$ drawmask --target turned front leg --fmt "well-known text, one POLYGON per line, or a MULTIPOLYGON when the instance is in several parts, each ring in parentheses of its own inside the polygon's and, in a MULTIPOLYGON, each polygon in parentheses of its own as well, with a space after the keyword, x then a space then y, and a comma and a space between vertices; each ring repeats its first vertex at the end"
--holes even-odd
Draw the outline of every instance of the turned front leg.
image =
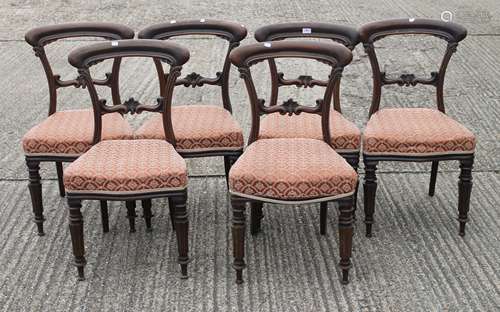
POLYGON ((83 218, 81 212, 81 201, 69 198, 68 197, 69 215, 69 227, 71 236, 74 259, 73 264, 77 267, 78 275, 78 280, 82 281, 85 279, 84 274, 84 268, 86 264, 86 260, 84 256, 84 247, 83 224, 83 218))

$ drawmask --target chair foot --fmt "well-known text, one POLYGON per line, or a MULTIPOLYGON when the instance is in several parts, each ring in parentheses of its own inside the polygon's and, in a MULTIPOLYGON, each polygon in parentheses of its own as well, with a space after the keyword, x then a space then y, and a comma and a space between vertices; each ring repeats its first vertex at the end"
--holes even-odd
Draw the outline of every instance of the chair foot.
POLYGON ((374 162, 365 160, 365 165, 364 190, 364 204, 365 220, 364 220, 366 231, 366 237, 372 237, 372 225, 374 221, 375 198, 377 186, 376 169, 377 162, 374 162))
POLYGON ((84 271, 84 267, 77 267, 78 273, 78 281, 83 281, 85 280, 84 271))
POLYGON ((37 227, 37 232, 38 236, 43 236, 45 235, 43 227, 43 224, 45 220, 43 213, 42 187, 41 182, 41 178, 39 172, 40 167, 39 166, 40 162, 27 159, 26 162, 28 168, 29 176, 29 182, 28 186, 31 198, 32 204, 32 208, 34 216, 34 222, 37 227))
POLYGON ((430 179, 428 195, 430 196, 434 196, 437 177, 437 173, 438 169, 439 161, 433 161, 432 164, 431 171, 431 175, 430 179))
POLYGON ((348 274, 349 274, 349 270, 345 269, 343 270, 342 271, 342 278, 341 283, 345 285, 349 283, 348 274))
POLYGON ((129 221, 130 233, 134 233, 136 232, 135 223, 135 218, 137 217, 135 209, 136 207, 136 202, 134 201, 126 201, 127 215, 127 217, 129 221))
POLYGON ((151 208, 152 204, 151 199, 145 199, 147 200, 142 200, 143 216, 144 220, 145 218, 146 227, 146 231, 148 232, 152 232, 152 222, 151 224, 152 215, 151 208))
POLYGON ((459 235, 463 237, 465 234, 465 227, 468 220, 468 215, 470 204, 470 199, 472 187, 472 170, 474 157, 473 156, 469 159, 463 160, 460 161, 460 169, 461 169, 458 183, 459 193, 458 207, 459 213, 458 217, 459 223, 459 235))
POLYGON ((242 273, 242 269, 236 269, 236 284, 241 284, 245 281, 243 281, 242 273))

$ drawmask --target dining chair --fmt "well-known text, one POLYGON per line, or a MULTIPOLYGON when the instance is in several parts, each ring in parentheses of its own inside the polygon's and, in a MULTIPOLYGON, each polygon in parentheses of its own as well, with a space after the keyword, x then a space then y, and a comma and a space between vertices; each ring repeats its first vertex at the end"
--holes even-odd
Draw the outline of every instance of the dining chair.
MULTIPOLYGON (((198 20, 174 21, 152 25, 140 31, 137 37, 145 39, 167 40, 176 37, 184 36, 199 35, 222 38, 228 42, 228 49, 225 55, 224 63, 222 71, 216 73, 214 77, 205 77, 195 72, 189 74, 177 81, 175 85, 194 88, 206 85, 221 87, 222 106, 197 104, 193 105, 181 105, 172 107, 172 121, 177 141, 177 151, 185 158, 224 156, 226 178, 232 164, 242 153, 244 142, 241 128, 231 115, 232 109, 229 93, 229 77, 231 64, 228 57, 230 52, 247 36, 247 30, 243 25, 232 22, 206 19, 198 20)), ((146 139, 151 138, 156 139, 163 138, 164 134, 162 128, 160 116, 154 116, 143 124, 135 133, 137 138, 146 139)), ((160 82, 160 90, 164 90, 165 82, 167 78, 159 61, 155 59, 155 63, 160 82)))
POLYGON ((371 237, 377 185, 376 171, 378 163, 382 161, 432 162, 429 189, 429 195, 434 196, 439 161, 458 160, 460 163, 458 216, 460 236, 464 237, 472 185, 472 170, 476 140, 474 135, 462 125, 445 114, 443 91, 446 70, 451 57, 456 51, 458 43, 466 37, 467 32, 465 28, 455 23, 429 19, 409 19, 385 20, 366 24, 359 29, 361 41, 369 58, 373 74, 373 90, 372 101, 369 113, 370 117, 363 134, 363 159, 365 167, 364 190, 364 203, 366 236, 371 237), (391 77, 381 70, 375 50, 375 42, 387 36, 404 35, 430 35, 446 41, 447 45, 439 70, 430 73, 430 77, 418 77, 413 74, 402 74, 399 78, 391 77), (425 108, 389 108, 379 109, 382 87, 387 85, 414 86, 418 84, 436 87, 437 109, 425 108))
POLYGON ((244 79, 251 105, 252 123, 248 146, 230 170, 229 177, 229 190, 233 214, 232 225, 233 252, 234 258, 233 266, 236 271, 236 283, 243 283, 242 271, 245 267, 244 255, 245 245, 245 204, 257 202, 276 203, 288 205, 307 204, 334 201, 338 202, 340 212, 339 221, 339 233, 340 267, 342 271, 342 282, 347 283, 351 259, 353 224, 353 196, 357 182, 357 172, 333 149, 330 131, 330 108, 332 96, 338 85, 344 67, 352 61, 352 52, 341 44, 307 41, 282 41, 259 43, 240 47, 231 52, 230 57, 233 64, 238 67, 241 77, 244 79), (264 100, 258 97, 251 73, 251 67, 260 62, 278 58, 316 60, 328 66, 329 77, 323 98, 316 101, 315 105, 300 105, 291 98, 278 105, 264 105, 264 100), (289 118, 293 115, 306 114, 316 114, 320 116, 322 135, 321 139, 305 138, 271 138, 265 139, 260 136, 261 115, 281 114, 280 118, 289 118))
POLYGON ((181 73, 182 65, 190 59, 188 50, 176 44, 153 40, 120 40, 116 41, 98 43, 73 50, 68 57, 69 63, 78 69, 79 79, 84 82, 89 92, 94 111, 93 146, 75 161, 68 166, 64 174, 64 180, 69 208, 69 226, 73 245, 74 263, 78 270, 78 278, 84 280, 84 267, 86 263, 84 254, 83 219, 81 211, 82 200, 116 200, 125 201, 148 200, 168 197, 173 206, 179 255, 178 262, 181 267, 182 278, 187 278, 188 250, 188 219, 186 207, 187 193, 187 172, 185 160, 175 151, 176 139, 172 130, 171 111, 172 95, 176 79, 181 73), (91 67, 105 60, 130 57, 154 58, 168 63, 170 67, 163 94, 157 100, 157 105, 143 104, 133 98, 116 105, 106 105, 106 101, 99 96, 90 72, 91 67), (145 111, 161 113, 165 138, 156 140, 101 140, 103 136, 103 120, 106 115, 116 113, 140 114, 145 111))
MULTIPOLYGON (((347 26, 328 23, 308 22, 295 22, 266 25, 257 29, 254 36, 258 42, 265 42, 301 38, 310 38, 327 39, 342 44, 352 51, 359 42, 359 34, 357 29, 347 26)), ((336 152, 346 159, 349 164, 357 171, 360 157, 361 141, 361 132, 357 126, 342 115, 340 103, 340 83, 333 92, 333 108, 330 113, 330 123, 331 143, 336 152)), ((272 114, 263 119, 260 126, 260 138, 288 138, 297 137, 322 139, 320 116, 311 114, 302 114, 286 118, 281 118, 276 114, 272 114)), ((294 79, 288 79, 284 77, 284 73, 278 71, 275 59, 268 59, 271 79, 271 94, 269 102, 271 106, 277 104, 279 88, 285 86, 295 86, 299 88, 326 87, 329 81, 315 79, 309 75, 301 75, 294 79)), ((255 203, 251 210, 251 232, 260 232, 260 223, 263 216, 261 204, 255 203)), ((322 234, 326 234, 327 214, 327 202, 321 202, 320 207, 320 230, 322 234)), ((357 193, 358 185, 354 196, 354 214, 357 206, 357 193)))
MULTIPOLYGON (((96 23, 70 23, 44 26, 35 28, 28 31, 25 36, 25 40, 32 46, 36 56, 40 59, 47 79, 50 98, 48 117, 28 131, 21 140, 29 173, 29 186, 35 222, 40 236, 44 236, 43 221, 44 223, 41 177, 39 171, 41 162, 55 162, 60 195, 64 198, 65 192, 63 181, 63 162, 72 162, 91 147, 92 140, 94 116, 91 109, 75 110, 58 110, 57 90, 61 88, 72 87, 86 87, 81 79, 61 80, 61 76, 54 73, 45 50, 46 46, 58 40, 79 37, 95 37, 114 40, 123 39, 129 39, 134 37, 134 31, 125 25, 110 23, 96 23)), ((105 115, 103 122, 103 139, 128 139, 133 137, 133 130, 119 113, 105 115)), ((94 80, 97 85, 110 87, 114 104, 120 103, 120 97, 118 85, 119 81, 120 58, 113 62, 111 73, 107 73, 105 79, 94 80)), ((108 215, 107 204, 104 200, 101 205, 104 232, 108 231, 108 215)))

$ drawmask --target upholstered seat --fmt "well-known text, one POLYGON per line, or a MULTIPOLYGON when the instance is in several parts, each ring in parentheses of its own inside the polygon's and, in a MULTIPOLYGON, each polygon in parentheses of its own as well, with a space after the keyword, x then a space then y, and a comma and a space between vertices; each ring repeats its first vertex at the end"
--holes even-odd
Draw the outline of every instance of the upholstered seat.
MULTIPOLYGON (((312 114, 304 114, 289 116, 282 116, 278 114, 271 114, 263 118, 260 125, 260 131, 259 138, 310 138, 322 140, 321 116, 312 114)), ((360 150, 361 140, 361 133, 355 124, 346 119, 342 114, 332 109, 330 116, 330 124, 331 142, 334 149, 338 152, 356 152, 360 150)))
POLYGON ((332 198, 352 195, 355 189, 357 181, 357 175, 353 168, 325 142, 313 139, 298 138, 294 139, 279 138, 277 139, 261 139, 251 144, 233 166, 229 176, 229 186, 231 193, 241 196, 285 200, 309 200, 319 198, 332 198))
MULTIPOLYGON (((210 105, 191 105, 187 106, 176 106, 172 107, 172 121, 176 142, 176 149, 180 152, 210 151, 239 150, 243 149, 243 138, 242 131, 240 127, 228 111, 221 107, 210 105)), ((157 114, 144 123, 135 133, 136 138, 141 139, 165 139, 161 114, 157 114)))
MULTIPOLYGON (((91 109, 84 110, 74 110, 60 111, 53 114, 40 123, 29 130, 22 139, 23 148, 26 155, 46 155, 79 156, 91 148, 94 132, 94 115, 91 109)), ((133 131, 125 119, 118 113, 104 115, 103 118, 102 140, 108 140, 129 139, 133 139, 133 131)))
POLYGON ((475 136, 466 128, 459 123, 438 110, 423 108, 391 108, 380 110, 373 115, 368 122, 363 135, 363 150, 364 154, 380 155, 429 155, 452 154, 470 154, 474 152, 475 144, 475 136))
POLYGON ((185 161, 175 150, 172 145, 163 140, 113 140, 109 141, 101 141, 68 166, 64 174, 64 184, 68 193, 99 193, 114 194, 135 193, 169 191, 178 189, 183 191, 187 186, 187 171, 185 161))

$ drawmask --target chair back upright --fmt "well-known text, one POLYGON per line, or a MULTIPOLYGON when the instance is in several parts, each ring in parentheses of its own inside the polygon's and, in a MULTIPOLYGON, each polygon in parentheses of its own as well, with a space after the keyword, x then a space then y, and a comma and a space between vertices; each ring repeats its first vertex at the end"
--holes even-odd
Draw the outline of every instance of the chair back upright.
POLYGON ((338 88, 344 67, 350 63, 352 59, 352 52, 342 44, 310 41, 293 41, 283 41, 259 43, 240 47, 231 52, 230 57, 232 63, 237 66, 241 76, 245 82, 251 105, 252 123, 250 135, 248 143, 249 145, 258 139, 260 126, 260 117, 263 115, 277 113, 290 116, 305 113, 319 114, 321 117, 323 140, 331 146, 331 139, 329 123, 330 108, 333 91, 338 88), (329 66, 329 75, 323 98, 317 100, 315 106, 307 106, 301 105, 292 99, 289 99, 281 104, 265 106, 263 98, 259 98, 251 74, 251 66, 263 61, 280 58, 294 59, 295 58, 316 60, 329 66))
POLYGON ((171 116, 171 106, 173 92, 176 80, 181 74, 182 65, 186 63, 189 59, 189 51, 178 44, 159 41, 155 40, 140 39, 138 40, 121 40, 94 44, 73 50, 68 56, 68 60, 71 65, 78 69, 79 79, 85 83, 92 101, 94 116, 94 129, 93 144, 98 143, 101 139, 102 133, 102 115, 117 112, 124 114, 129 113, 133 114, 145 111, 162 113, 163 117, 163 125, 166 140, 175 147, 175 136, 173 130, 171 116), (127 58, 130 57, 140 57, 157 59, 170 65, 170 69, 165 84, 165 89, 157 100, 157 104, 143 104, 136 100, 132 97, 126 101, 117 105, 110 106, 106 104, 106 100, 100 98, 96 88, 97 83, 91 76, 90 68, 96 64, 109 59, 127 58))
POLYGON ((378 21, 366 24, 360 27, 359 31, 360 35, 360 39, 369 58, 373 74, 373 88, 372 103, 370 108, 369 117, 379 110, 382 88, 383 86, 396 84, 400 86, 414 86, 418 84, 429 85, 436 87, 436 97, 438 110, 445 113, 443 94, 444 80, 447 67, 451 57, 457 50, 458 43, 466 37, 468 31, 462 26, 455 23, 429 19, 420 19, 411 18, 407 19, 395 19, 378 21), (401 74, 399 78, 388 78, 385 72, 380 70, 380 66, 376 55, 374 43, 379 40, 387 36, 404 35, 409 34, 431 35, 446 41, 447 45, 439 70, 432 72, 428 78, 420 78, 413 74, 401 74))
MULTIPOLYGON (((48 83, 50 98, 49 110, 48 115, 54 114, 57 110, 57 89, 72 86, 78 88, 83 86, 82 81, 78 79, 74 79, 65 81, 61 80, 60 75, 54 74, 50 63, 46 55, 45 46, 61 39, 84 37, 93 37, 102 38, 110 40, 131 39, 134 37, 134 31, 130 28, 124 25, 112 23, 90 22, 82 22, 80 23, 68 23, 53 25, 47 25, 31 29, 25 35, 26 42, 32 46, 36 56, 40 59, 45 72, 48 83)), ((114 59, 111 73, 107 73, 105 79, 94 80, 94 84, 110 87, 114 104, 120 104, 119 83, 119 73, 121 58, 114 59)))
MULTIPOLYGON (((232 112, 232 108, 229 95, 229 79, 230 67, 229 54, 235 47, 239 46, 240 42, 247 36, 247 30, 243 25, 232 22, 207 19, 202 19, 198 20, 174 21, 167 23, 163 23, 152 25, 140 31, 137 38, 148 39, 166 40, 174 37, 196 35, 202 35, 218 37, 228 41, 229 45, 225 57, 222 71, 216 72, 215 77, 205 77, 195 72, 187 75, 176 82, 176 85, 182 85, 185 87, 201 87, 205 85, 215 85, 221 88, 223 107, 230 112, 232 112)), ((166 80, 169 78, 165 74, 161 62, 155 58, 155 65, 159 78, 160 90, 164 91, 166 80)))

